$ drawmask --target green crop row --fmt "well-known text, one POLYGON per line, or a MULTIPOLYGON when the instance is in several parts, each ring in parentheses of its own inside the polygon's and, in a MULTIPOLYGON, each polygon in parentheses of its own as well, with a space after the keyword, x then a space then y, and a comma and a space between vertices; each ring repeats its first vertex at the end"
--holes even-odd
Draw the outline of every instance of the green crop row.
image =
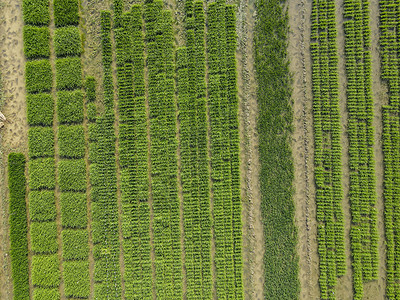
POLYGON ((176 116, 174 90, 175 58, 174 49, 174 40, 171 11, 162 10, 163 2, 158 0, 144 4, 145 38, 147 53, 146 63, 148 70, 148 97, 150 120, 150 139, 151 180, 153 204, 154 220, 153 225, 155 261, 155 285, 158 298, 169 299, 182 299, 182 265, 180 248, 179 211, 179 204, 177 180, 177 161, 176 116))
POLYGON ((29 217, 31 221, 29 231, 31 249, 33 253, 31 267, 32 283, 34 287, 33 292, 33 299, 37 300, 44 299, 60 299, 59 288, 60 279, 59 260, 57 254, 58 249, 56 217, 56 210, 54 190, 56 185, 55 151, 54 132, 52 127, 54 116, 54 100, 51 94, 53 83, 53 74, 51 64, 49 60, 50 54, 50 31, 48 27, 50 20, 50 4, 48 0, 23 0, 23 12, 25 24, 23 32, 24 46, 24 52, 27 59, 37 59, 26 62, 25 76, 27 95, 27 120, 30 127, 28 133, 29 159, 28 171, 30 192, 28 196, 29 206, 29 217))
POLYGON ((21 153, 10 153, 8 157, 8 176, 9 198, 9 211, 10 217, 9 222, 10 226, 11 260, 14 299, 29 299, 28 251, 27 230, 27 226, 26 203, 25 199, 26 193, 25 166, 26 161, 24 155, 21 153))
POLYGON ((100 16, 101 20, 101 29, 103 68, 104 76, 103 81, 105 109, 104 113, 96 119, 96 122, 89 125, 89 135, 90 143, 89 154, 91 162, 89 174, 92 187, 91 191, 92 227, 92 235, 94 246, 94 257, 95 261, 94 276, 94 293, 96 299, 112 298, 113 299, 121 298, 121 277, 119 261, 119 248, 117 192, 116 162, 115 157, 116 153, 115 142, 113 102, 113 84, 111 67, 112 59, 111 26, 111 15, 109 11, 102 11, 100 16))
POLYGON ((218 297, 243 298, 241 243, 241 220, 240 216, 241 206, 239 178, 239 159, 238 118, 235 54, 236 47, 235 20, 234 7, 224 5, 224 1, 218 1, 208 6, 207 17, 208 28, 207 35, 207 45, 209 76, 209 103, 211 138, 210 142, 211 150, 211 177, 213 181, 214 199, 214 228, 216 243, 215 257, 216 261, 216 273, 217 293, 218 297))
POLYGON ((385 206, 385 226, 386 248, 386 299, 398 299, 400 295, 400 287, 398 283, 400 279, 400 267, 397 260, 400 256, 400 246, 398 242, 400 238, 400 219, 398 213, 400 210, 399 196, 400 198, 400 174, 399 170, 400 150, 400 144, 399 127, 400 123, 399 106, 400 101, 399 92, 399 79, 400 73, 398 52, 399 46, 398 19, 398 11, 400 7, 399 3, 385 0, 379 0, 380 12, 380 50, 382 79, 387 82, 389 104, 384 106, 382 110, 383 131, 382 138, 382 143, 384 171, 383 183, 384 189, 383 194, 385 206))
POLYGON ((54 0, 54 20, 55 24, 57 27, 61 27, 71 25, 78 25, 79 23, 79 0, 54 0))
POLYGON ((352 220, 351 237, 353 264, 354 299, 361 299, 363 294, 363 282, 377 279, 378 265, 378 245, 377 220, 375 207, 376 201, 373 149, 373 130, 372 126, 373 114, 373 102, 371 90, 371 62, 368 1, 354 0, 345 2, 344 13, 346 20, 344 25, 345 37, 346 71, 348 84, 347 89, 348 125, 350 178, 350 197, 352 220))
POLYGON ((79 28, 75 26, 69 26, 65 27, 57 28, 54 35, 54 41, 55 53, 57 57, 70 56, 79 56, 82 52, 81 38, 79 28))
POLYGON ((258 123, 260 172, 261 209, 263 224, 265 246, 264 263, 264 299, 299 299, 300 284, 298 278, 298 260, 296 248, 297 234, 294 222, 294 215, 293 190, 292 186, 294 175, 292 154, 289 140, 292 132, 293 110, 291 103, 291 79, 287 61, 288 16, 284 8, 288 1, 268 0, 256 0, 257 15, 255 27, 254 41, 255 55, 255 68, 257 81, 258 123))
POLYGON ((344 223, 341 202, 343 197, 341 183, 341 161, 340 128, 338 89, 338 75, 337 66, 338 62, 336 42, 335 2, 323 1, 313 2, 311 37, 313 109, 315 148, 314 164, 315 168, 316 195, 318 230, 323 232, 318 232, 320 267, 320 276, 319 280, 321 296, 322 299, 335 299, 334 291, 337 277, 345 274, 344 234, 344 223))
POLYGON ((122 227, 125 270, 124 274, 125 286, 125 296, 130 299, 137 297, 141 299, 150 299, 152 295, 152 281, 149 228, 150 224, 150 209, 148 201, 149 180, 148 175, 148 150, 146 112, 144 93, 140 94, 139 89, 144 91, 144 43, 142 31, 143 24, 142 13, 142 6, 136 4, 130 12, 119 15, 119 28, 115 29, 118 92, 119 126, 119 161, 121 168, 122 227), (133 67, 133 61, 138 64, 133 67))

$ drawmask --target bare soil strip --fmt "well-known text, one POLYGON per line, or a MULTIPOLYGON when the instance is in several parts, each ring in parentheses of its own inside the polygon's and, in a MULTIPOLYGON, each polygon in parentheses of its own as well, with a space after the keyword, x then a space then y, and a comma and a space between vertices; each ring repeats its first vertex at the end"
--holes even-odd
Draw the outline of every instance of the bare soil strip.
POLYGON ((337 299, 353 299, 353 285, 351 259, 351 242, 350 238, 351 218, 349 194, 349 190, 350 180, 349 175, 350 171, 349 166, 349 143, 347 135, 348 119, 346 90, 347 80, 345 62, 345 48, 343 16, 344 13, 343 0, 336 0, 336 20, 337 38, 338 60, 339 90, 339 102, 341 129, 342 164, 342 179, 343 199, 342 204, 344 220, 345 247, 346 263, 346 274, 338 279, 336 287, 336 295, 337 299))
POLYGON ((261 198, 259 182, 259 173, 260 167, 258 149, 257 121, 258 109, 256 94, 256 87, 254 63, 253 35, 255 19, 255 5, 254 1, 240 1, 238 8, 237 15, 238 48, 236 53, 238 64, 239 109, 240 158, 241 186, 243 230, 243 274, 245 299, 262 299, 264 292, 264 271, 263 267, 264 247, 264 236, 261 212, 261 198))
POLYGON ((60 161, 59 151, 58 134, 58 122, 56 104, 57 99, 56 92, 56 71, 55 64, 56 58, 54 44, 54 34, 55 30, 54 15, 54 0, 50 0, 50 23, 49 27, 50 33, 50 56, 49 60, 51 65, 53 76, 53 82, 51 94, 55 104, 53 124, 54 138, 55 162, 55 197, 56 215, 57 235, 58 251, 57 253, 59 261, 60 276, 61 278, 59 288, 60 295, 62 300, 66 299, 64 291, 63 269, 62 240, 61 234, 62 230, 61 215, 61 205, 60 201, 61 193, 59 183, 59 170, 58 166, 60 161))
POLYGON ((312 0, 297 0, 288 2, 289 22, 289 44, 288 51, 290 62, 290 66, 293 76, 293 90, 294 128, 292 146, 295 174, 294 185, 295 190, 294 197, 296 210, 295 215, 295 222, 298 229, 298 243, 297 250, 299 257, 299 277, 301 289, 299 299, 316 299, 320 298, 318 281, 319 271, 319 259, 317 251, 317 232, 314 177, 314 147, 313 134, 311 76, 311 54, 309 49, 311 25, 310 21, 312 0))
MULTIPOLYGON (((10 249, 9 235, 8 204, 9 206, 7 180, 8 176, 7 167, 7 158, 9 153, 14 151, 24 153, 27 157, 27 134, 25 76, 25 59, 23 49, 23 39, 22 32, 23 28, 22 9, 22 1, 8 0, 0 0, 0 47, 1 53, 0 58, 1 76, 0 76, 2 92, 0 102, 1 110, 8 120, 0 131, 0 140, 1 144, 0 151, 0 247, 0 299, 13 299, 12 283, 11 264, 9 253, 10 249)), ((28 231, 28 248, 30 239, 28 231)), ((30 281, 30 289, 32 285, 30 281)))
POLYGON ((374 145, 375 171, 376 176, 377 212, 377 222, 379 238, 378 247, 379 259, 378 280, 370 282, 364 285, 364 299, 384 299, 386 287, 386 250, 385 237, 384 214, 383 183, 384 168, 383 163, 382 140, 382 105, 388 105, 387 88, 381 81, 381 62, 379 52, 379 39, 380 35, 379 26, 379 0, 369 0, 370 10, 371 47, 372 67, 372 86, 374 105, 374 112, 373 127, 375 128, 374 137, 375 144, 374 145))

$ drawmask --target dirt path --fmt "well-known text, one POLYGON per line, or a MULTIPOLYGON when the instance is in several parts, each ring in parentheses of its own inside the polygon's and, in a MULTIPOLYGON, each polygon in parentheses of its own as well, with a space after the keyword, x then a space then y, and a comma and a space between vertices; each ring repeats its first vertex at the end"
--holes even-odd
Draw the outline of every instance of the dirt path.
POLYGON ((344 220, 344 224, 346 265, 346 274, 337 280, 336 293, 337 299, 352 299, 353 295, 353 285, 351 259, 351 244, 350 237, 351 219, 349 193, 349 186, 350 182, 349 173, 349 143, 347 135, 348 114, 347 109, 347 98, 346 93, 347 79, 345 65, 345 47, 343 17, 344 9, 342 0, 336 0, 336 20, 337 38, 338 60, 339 90, 339 101, 341 132, 342 162, 342 183, 343 197, 342 204, 344 220))
POLYGON ((256 83, 255 79, 253 39, 255 18, 255 5, 254 1, 240 1, 237 12, 237 22, 238 46, 236 54, 237 58, 238 68, 239 124, 240 146, 240 156, 241 188, 243 229, 243 275, 245 299, 262 299, 264 294, 264 271, 263 267, 264 247, 264 236, 261 212, 261 196, 259 182, 259 176, 260 166, 258 148, 257 120, 258 108, 256 94, 256 83))
POLYGON ((0 299, 13 299, 12 288, 11 269, 9 252, 10 248, 9 239, 8 210, 7 165, 7 157, 10 152, 14 151, 23 152, 27 157, 27 136, 26 103, 25 99, 26 97, 24 73, 25 73, 25 60, 23 50, 23 40, 22 31, 23 27, 22 12, 22 5, 21 1, 11 0, 2 0, 0 3, 0 45, 1 53, 0 60, 1 76, 3 93, 0 105, 2 113, 12 122, 7 122, 4 128, 0 129, 0 140, 1 144, 0 151, 0 258, 0 299))
POLYGON ((371 47, 372 67, 372 86, 374 106, 374 117, 373 121, 374 133, 374 147, 375 169, 376 178, 377 210, 377 222, 379 238, 378 244, 379 260, 378 280, 370 282, 364 285, 364 299, 384 299, 386 286, 386 250, 385 239, 384 216, 383 181, 383 176, 384 172, 383 165, 382 138, 382 116, 381 111, 382 105, 388 105, 387 88, 382 82, 380 77, 381 73, 381 64, 379 52, 379 0, 369 0, 370 10, 371 47))
POLYGON ((309 48, 311 24, 310 20, 312 0, 291 0, 288 5, 289 19, 289 45, 288 50, 290 62, 290 68, 294 78, 292 96, 294 100, 294 129, 292 146, 295 174, 294 186, 295 190, 294 197, 296 210, 295 215, 295 220, 298 231, 298 243, 297 250, 299 258, 300 299, 319 299, 319 291, 318 279, 319 273, 319 260, 317 250, 317 232, 314 175, 314 151, 312 109, 311 74, 311 54, 309 48))

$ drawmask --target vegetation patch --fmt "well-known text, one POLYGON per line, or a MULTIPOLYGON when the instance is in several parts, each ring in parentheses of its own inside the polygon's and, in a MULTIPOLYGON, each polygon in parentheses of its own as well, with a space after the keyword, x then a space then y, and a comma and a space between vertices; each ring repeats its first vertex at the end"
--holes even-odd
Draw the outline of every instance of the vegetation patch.
POLYGON ((29 212, 31 221, 54 221, 56 217, 56 213, 55 198, 54 191, 42 190, 44 191, 30 191, 29 196, 29 212))
POLYGON ((88 219, 87 218, 87 203, 86 194, 82 193, 69 192, 61 193, 61 207, 62 223, 63 227, 70 228, 86 228, 88 219))
POLYGON ((76 90, 74 91, 59 91, 57 94, 57 109, 58 119, 59 123, 64 124, 79 123, 83 121, 83 94, 81 90, 76 90))
POLYGON ((28 61, 26 64, 26 70, 25 74, 26 80, 26 89, 28 93, 47 92, 51 91, 52 85, 53 76, 51 66, 49 60, 37 60, 33 61, 28 61))
POLYGON ((59 168, 60 188, 62 192, 69 191, 86 191, 86 170, 85 161, 82 159, 75 160, 74 158, 70 160, 63 160, 59 162, 59 168))
POLYGON ((57 254, 51 255, 34 255, 32 258, 32 282, 35 287, 43 287, 54 288, 59 286, 60 282, 60 277, 59 262, 57 254))
POLYGON ((54 133, 52 127, 31 127, 28 132, 29 156, 30 158, 43 157, 54 157, 54 133))
POLYGON ((67 27, 63 27, 55 29, 55 36, 54 40, 55 44, 55 52, 57 57, 68 56, 79 56, 82 52, 81 38, 79 28, 75 26, 69 26, 67 27))
POLYGON ((67 58, 61 58, 56 60, 56 85, 58 90, 62 90, 65 89, 69 90, 76 89, 82 87, 82 77, 81 62, 80 57, 69 57, 67 58))
POLYGON ((58 28, 59 27, 71 25, 78 25, 79 23, 79 4, 78 0, 54 0, 54 14, 55 24, 58 28))
POLYGON ((59 136, 58 138, 60 153, 60 157, 75 158, 82 158, 85 153, 85 146, 84 129, 82 125, 61 125, 58 132, 59 136))
POLYGON ((45 27, 39 27, 26 25, 23 29, 24 51, 25 56, 29 59, 38 58, 48 58, 50 55, 50 33, 49 28, 45 27))
POLYGON ((35 288, 33 294, 33 300, 59 300, 60 298, 60 294, 58 289, 51 288, 53 289, 47 288, 35 288))
POLYGON ((24 22, 25 24, 40 25, 48 25, 50 21, 49 0, 23 0, 23 16, 24 22))
POLYGON ((45 93, 38 94, 27 94, 27 117, 28 125, 32 126, 39 125, 50 126, 53 124, 54 106, 54 101, 51 94, 45 93))
POLYGON ((89 269, 89 261, 68 261, 63 263, 64 269, 63 275, 65 286, 65 293, 67 297, 82 298, 87 298, 90 292, 89 269))
POLYGON ((55 222, 32 222, 30 227, 31 241, 31 248, 34 253, 49 254, 56 253, 58 249, 57 236, 57 227, 55 222))
POLYGON ((80 230, 82 229, 64 229, 62 232, 63 252, 63 256, 64 260, 88 259, 89 250, 88 245, 88 234, 86 229, 80 230))
POLYGON ((39 158, 30 161, 29 166, 29 186, 31 190, 48 189, 55 189, 55 163, 54 158, 39 158))
POLYGON ((25 156, 21 153, 10 153, 8 157, 8 181, 9 191, 10 235, 11 249, 10 247, 11 262, 13 285, 14 299, 29 299, 28 254, 27 228, 26 205, 25 199, 26 191, 25 168, 25 156))

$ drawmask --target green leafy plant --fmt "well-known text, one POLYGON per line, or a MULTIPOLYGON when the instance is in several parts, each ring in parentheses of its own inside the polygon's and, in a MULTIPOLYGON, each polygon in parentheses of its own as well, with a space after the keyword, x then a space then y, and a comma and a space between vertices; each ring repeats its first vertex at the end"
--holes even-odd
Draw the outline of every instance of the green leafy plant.
POLYGON ((59 262, 57 254, 51 255, 34 255, 32 258, 32 282, 35 287, 47 287, 49 288, 58 287, 60 283, 60 277, 59 262))
POLYGON ((70 57, 66 58, 61 58, 56 60, 56 85, 58 90, 66 89, 69 90, 78 88, 82 87, 82 75, 81 62, 80 57, 70 57))
POLYGON ((59 163, 59 168, 60 188, 62 192, 69 191, 86 191, 86 170, 85 161, 82 159, 72 159, 70 160, 61 160, 59 163))
POLYGON ((79 28, 74 26, 69 26, 67 27, 63 27, 55 29, 55 36, 54 40, 55 46, 55 52, 57 57, 68 56, 79 56, 82 52, 81 38, 79 28))
POLYGON ((70 25, 78 25, 79 23, 79 4, 78 0, 54 0, 54 13, 55 25, 58 27, 70 25))
POLYGON ((74 91, 61 91, 57 92, 57 109, 58 119, 59 123, 64 124, 79 123, 83 121, 83 94, 81 90, 76 90, 74 91))
POLYGON ((25 73, 26 81, 26 89, 28 93, 47 92, 51 91, 52 85, 53 76, 51 66, 49 60, 37 60, 33 61, 28 61, 26 64, 26 69, 25 73))
POLYGON ((43 93, 38 94, 27 94, 27 115, 28 125, 32 126, 39 125, 50 126, 53 124, 54 112, 54 101, 51 94, 43 93))
POLYGON ((28 132, 29 154, 29 158, 46 157, 54 157, 54 135, 53 128, 49 127, 31 127, 28 132))
POLYGON ((65 229, 62 231, 63 251, 63 256, 64 260, 88 259, 89 250, 88 241, 88 234, 86 229, 81 230, 71 229, 65 229))
POLYGON ((40 25, 48 25, 50 21, 49 2, 49 0, 23 0, 23 16, 24 22, 25 24, 40 25))
POLYGON ((89 102, 92 102, 96 100, 96 82, 94 77, 92 76, 88 76, 86 79, 85 85, 87 98, 89 102))
POLYGON ((8 157, 8 169, 9 203, 9 207, 10 217, 9 221, 10 227, 10 240, 11 246, 10 250, 14 297, 16 299, 29 299, 28 254, 27 228, 26 207, 25 197, 26 191, 25 168, 25 156, 21 153, 10 153, 8 157))
POLYGON ((56 217, 56 213, 55 198, 54 191, 48 191, 45 190, 41 191, 30 191, 28 199, 29 199, 29 212, 31 221, 54 221, 56 217))
POLYGON ((29 186, 31 190, 50 189, 55 189, 55 165, 54 158, 39 158, 30 161, 29 166, 29 186))
POLYGON ((63 275, 65 284, 65 293, 67 297, 82 298, 88 298, 90 293, 89 265, 89 261, 68 261, 63 263, 64 267, 63 275))
POLYGON ((37 58, 48 58, 50 55, 50 35, 49 28, 45 27, 39 27, 27 25, 23 29, 24 51, 26 58, 30 59, 37 58))
POLYGON ((31 243, 31 248, 34 253, 49 254, 56 253, 58 249, 57 236, 57 227, 55 222, 32 222, 30 227, 31 243))
POLYGON ((85 153, 85 143, 84 130, 82 125, 61 125, 59 128, 58 137, 60 153, 60 157, 75 158, 83 158, 85 153))
POLYGON ((61 213, 62 219, 61 217, 63 227, 68 228, 87 228, 87 203, 86 194, 82 193, 70 192, 62 192, 61 195, 61 213))
POLYGON ((36 300, 59 300, 60 298, 60 294, 59 289, 41 288, 36 287, 33 292, 33 299, 36 300))

